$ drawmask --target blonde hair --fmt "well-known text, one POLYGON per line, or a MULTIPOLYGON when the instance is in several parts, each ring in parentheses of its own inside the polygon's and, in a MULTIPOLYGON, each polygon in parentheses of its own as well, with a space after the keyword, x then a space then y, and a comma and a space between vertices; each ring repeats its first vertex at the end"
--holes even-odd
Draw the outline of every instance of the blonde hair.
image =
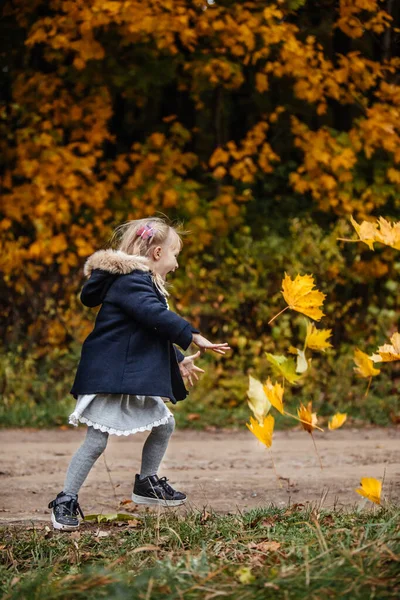
MULTIPOLYGON (((128 221, 118 226, 114 231, 109 242, 110 247, 134 256, 149 257, 152 249, 157 246, 163 246, 171 232, 175 232, 177 243, 181 250, 183 243, 181 237, 184 233, 180 224, 173 224, 165 217, 150 217, 142 219, 128 221), (141 230, 146 230, 145 234, 140 234, 141 230), (148 231, 150 236, 145 236, 148 231)), ((156 285, 163 294, 168 295, 165 282, 160 275, 153 273, 153 278, 156 285)))

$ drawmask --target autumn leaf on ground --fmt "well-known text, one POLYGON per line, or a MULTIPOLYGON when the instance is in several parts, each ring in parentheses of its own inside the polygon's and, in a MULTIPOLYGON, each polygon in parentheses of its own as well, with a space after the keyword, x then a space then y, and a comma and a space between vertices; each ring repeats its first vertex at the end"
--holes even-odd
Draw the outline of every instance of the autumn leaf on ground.
POLYGON ((307 329, 304 347, 304 351, 307 348, 318 351, 324 351, 329 348, 333 348, 331 344, 328 340, 332 333, 332 329, 317 329, 314 324, 308 321, 307 325, 307 329))
POLYGON ((271 405, 276 409, 282 414, 284 414, 283 403, 283 388, 278 382, 273 385, 269 377, 266 383, 263 387, 264 392, 268 399, 271 405))
POLYGON ((334 430, 339 428, 343 425, 347 418, 347 414, 345 413, 336 413, 336 414, 332 416, 328 424, 328 429, 330 430, 334 430))
POLYGON ((373 244, 380 240, 379 237, 378 227, 375 223, 364 221, 359 225, 350 215, 350 220, 360 239, 356 240, 343 238, 337 238, 341 241, 352 242, 362 242, 368 245, 371 250, 375 250, 373 244))
POLYGON ((297 382, 301 377, 296 373, 296 366, 294 360, 283 355, 273 355, 269 353, 266 353, 267 360, 272 365, 274 374, 283 376, 289 383, 293 384, 297 382))
POLYGON ((269 324, 280 314, 289 308, 305 315, 315 320, 319 321, 324 315, 320 308, 322 305, 326 295, 314 288, 314 279, 312 275, 299 275, 293 280, 285 272, 285 277, 282 283, 282 293, 288 306, 270 320, 269 324))
POLYGON ((250 417, 250 424, 246 422, 246 425, 251 432, 255 435, 255 437, 267 447, 270 448, 272 444, 272 438, 274 426, 274 417, 271 415, 267 415, 261 425, 254 417, 250 417))
POLYGON ((390 362, 400 360, 400 332, 395 332, 390 339, 393 345, 386 344, 378 348, 377 353, 372 355, 370 358, 373 362, 390 362))
POLYGON ((355 490, 360 495, 379 505, 381 504, 381 496, 382 484, 378 479, 372 478, 362 478, 360 483, 361 487, 355 490))
POLYGON ((248 404, 254 415, 259 423, 263 423, 264 418, 268 413, 271 407, 271 403, 265 393, 262 383, 250 375, 249 378, 249 388, 247 392, 248 398, 248 404))
POLYGON ((236 570, 235 574, 241 584, 250 584, 254 582, 256 578, 255 577, 252 573, 250 568, 245 566, 243 566, 236 570))
POLYGON ((386 220, 381 216, 378 221, 380 229, 378 235, 379 241, 386 245, 394 248, 400 251, 400 221, 392 224, 386 220))

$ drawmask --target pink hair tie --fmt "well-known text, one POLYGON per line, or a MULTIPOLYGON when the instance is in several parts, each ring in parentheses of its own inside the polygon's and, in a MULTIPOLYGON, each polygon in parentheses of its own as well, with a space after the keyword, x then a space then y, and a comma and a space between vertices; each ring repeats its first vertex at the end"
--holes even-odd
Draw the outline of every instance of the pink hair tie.
POLYGON ((141 237, 143 240, 147 240, 152 238, 155 234, 155 231, 151 225, 147 224, 142 226, 138 229, 138 230, 136 235, 141 237))

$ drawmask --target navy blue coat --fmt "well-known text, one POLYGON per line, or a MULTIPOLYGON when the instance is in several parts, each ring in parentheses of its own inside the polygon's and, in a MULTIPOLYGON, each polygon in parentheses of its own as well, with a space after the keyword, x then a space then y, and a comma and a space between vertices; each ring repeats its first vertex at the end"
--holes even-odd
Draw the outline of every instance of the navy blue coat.
POLYGON ((173 403, 186 397, 188 393, 182 380, 178 363, 185 356, 172 345, 176 344, 186 351, 192 341, 192 333, 199 332, 187 321, 168 309, 165 297, 156 286, 152 275, 141 258, 132 256, 119 251, 103 250, 92 255, 85 264, 85 274, 90 275, 81 292, 81 303, 91 307, 101 305, 93 330, 84 342, 74 383, 71 392, 75 398, 81 394, 108 393, 158 396, 170 398, 173 403))

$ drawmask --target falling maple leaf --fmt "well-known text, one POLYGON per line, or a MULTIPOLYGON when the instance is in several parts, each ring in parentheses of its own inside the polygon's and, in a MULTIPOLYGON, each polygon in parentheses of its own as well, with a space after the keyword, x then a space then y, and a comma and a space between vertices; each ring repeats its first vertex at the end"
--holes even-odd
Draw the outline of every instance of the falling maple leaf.
POLYGON ((269 377, 266 383, 263 387, 264 392, 268 399, 271 405, 279 411, 282 415, 284 414, 283 403, 283 388, 278 382, 273 385, 269 377))
POLYGON ((254 415, 260 424, 262 423, 265 417, 268 413, 271 407, 271 404, 263 388, 263 384, 255 378, 249 375, 249 388, 247 392, 248 398, 248 404, 254 415))
POLYGON ((400 251, 400 221, 392 224, 386 220, 381 216, 378 221, 380 229, 378 235, 379 241, 386 245, 394 248, 400 251))
POLYGON ((273 355, 269 353, 266 353, 267 360, 271 364, 276 375, 280 375, 284 377, 289 383, 293 384, 297 382, 300 377, 296 372, 296 366, 294 360, 283 355, 273 355))
POLYGON ((358 235, 361 241, 368 245, 371 250, 375 250, 373 245, 378 239, 378 229, 377 225, 371 222, 363 221, 360 226, 350 215, 350 220, 358 235))
POLYGON ((301 421, 301 424, 304 430, 308 431, 310 434, 316 427, 317 421, 318 421, 316 413, 312 411, 312 402, 310 401, 306 408, 301 402, 299 407, 297 410, 298 416, 301 421))
POLYGON ((354 352, 354 357, 353 359, 356 365, 354 368, 354 370, 360 377, 367 378, 378 375, 380 372, 380 370, 374 368, 374 362, 367 354, 356 348, 354 352))
POLYGON ((350 220, 360 239, 356 240, 341 238, 337 238, 342 241, 353 242, 364 242, 371 250, 375 250, 373 244, 378 242, 394 248, 400 251, 400 222, 391 223, 382 217, 379 218, 376 223, 364 221, 360 224, 358 224, 351 215, 350 220))
POLYGON ((381 504, 381 497, 382 483, 378 480, 374 478, 370 477, 371 478, 362 478, 360 483, 361 487, 355 490, 360 495, 379 505, 381 504))
POLYGON ((400 332, 395 332, 390 339, 393 345, 386 344, 378 348, 377 354, 373 354, 370 358, 373 362, 390 362, 400 360, 400 332))
POLYGON ((305 354, 305 350, 303 350, 290 346, 288 350, 288 352, 297 356, 296 365, 296 373, 301 374, 302 374, 308 370, 309 364, 305 354))
POLYGON ((271 415, 267 415, 261 425, 257 420, 250 416, 250 423, 245 423, 248 428, 259 441, 263 443, 266 447, 270 448, 272 444, 272 438, 274 426, 274 417, 271 415))
POLYGON ((347 414, 345 413, 336 413, 336 414, 332 416, 328 424, 328 429, 330 430, 334 430, 339 428, 343 425, 347 418, 347 414))
POLYGON ((332 329, 322 329, 318 330, 313 323, 308 321, 304 349, 309 348, 313 350, 325 352, 325 350, 332 347, 332 346, 328 340, 332 333, 332 329))
POLYGON ((326 295, 314 288, 314 279, 312 275, 299 275, 293 280, 285 272, 285 277, 282 283, 282 293, 288 306, 270 320, 269 324, 280 314, 289 308, 301 313, 315 320, 319 321, 324 315, 320 308, 322 305, 326 295))
POLYGON ((306 407, 301 403, 297 411, 299 419, 304 430, 310 433, 314 446, 315 451, 319 460, 321 471, 323 468, 322 461, 317 448, 313 434, 313 430, 316 429, 323 430, 317 426, 317 414, 312 412, 312 402, 310 401, 306 407))

